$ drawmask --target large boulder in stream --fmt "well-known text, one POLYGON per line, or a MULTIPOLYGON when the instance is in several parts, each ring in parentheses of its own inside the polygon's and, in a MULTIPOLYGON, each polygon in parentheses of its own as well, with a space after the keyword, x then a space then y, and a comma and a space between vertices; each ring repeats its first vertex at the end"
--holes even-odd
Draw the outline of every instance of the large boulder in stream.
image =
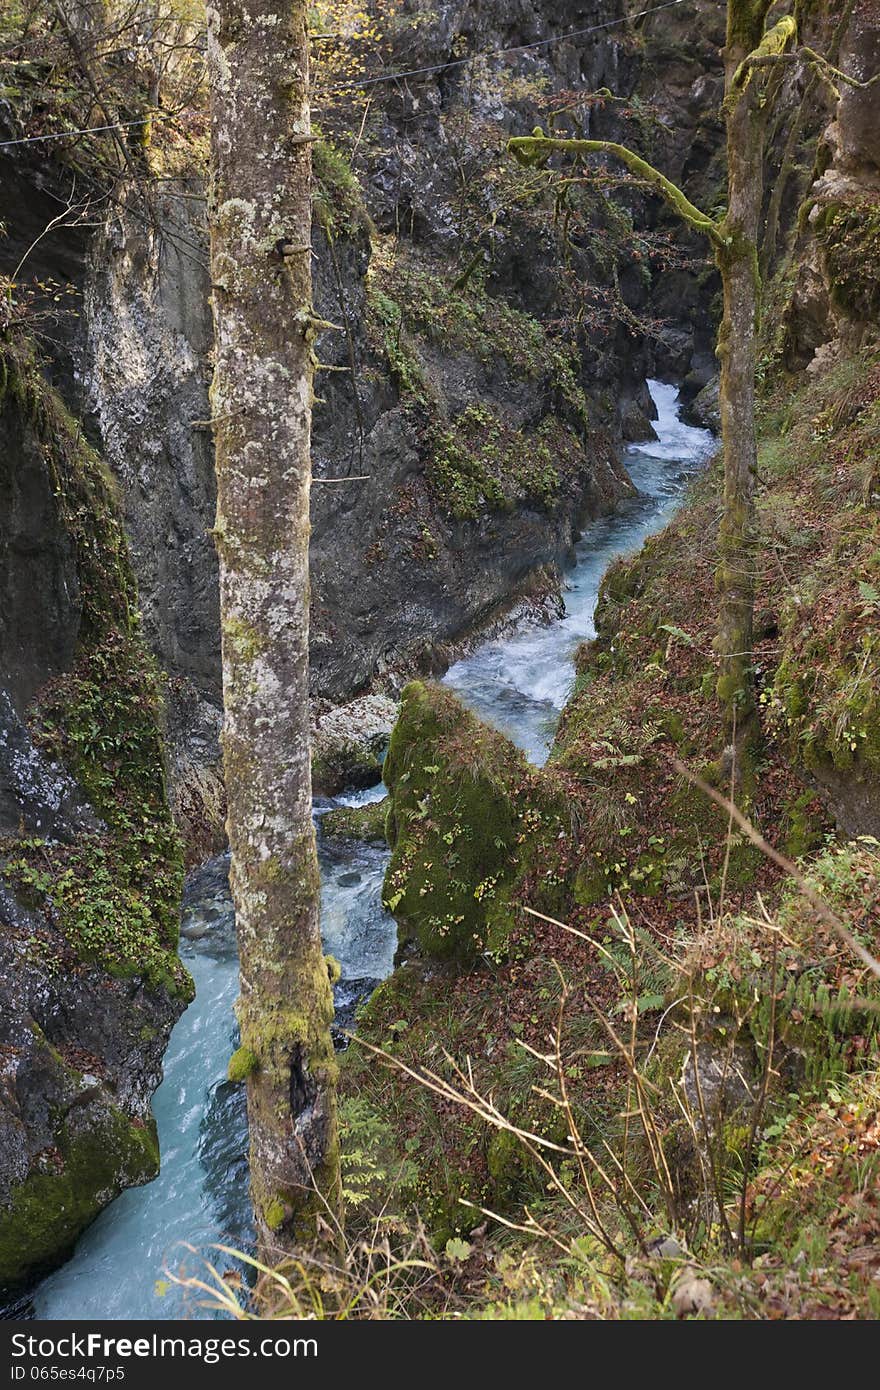
POLYGON ((366 789, 381 782, 382 764, 396 715, 396 702, 383 694, 368 694, 340 706, 333 706, 325 701, 315 701, 312 708, 312 782, 315 795, 332 796, 349 789, 366 789))
POLYGON ((529 765, 523 753, 498 732, 483 724, 446 688, 413 681, 403 692, 400 714, 385 763, 384 777, 390 793, 385 829, 392 852, 384 884, 383 903, 397 918, 401 944, 414 939, 423 953, 441 959, 471 960, 485 951, 501 950, 513 919, 515 893, 548 847, 568 838, 564 791, 551 775, 529 765))
POLYGON ((87 445, 25 345, 0 345, 0 883, 0 1288, 12 1288, 62 1259, 86 1225, 125 1188, 151 1180, 160 1169, 156 1127, 150 1109, 170 1031, 193 991, 176 951, 182 857, 166 799, 158 678, 141 639, 134 586, 115 502, 101 460, 87 445))

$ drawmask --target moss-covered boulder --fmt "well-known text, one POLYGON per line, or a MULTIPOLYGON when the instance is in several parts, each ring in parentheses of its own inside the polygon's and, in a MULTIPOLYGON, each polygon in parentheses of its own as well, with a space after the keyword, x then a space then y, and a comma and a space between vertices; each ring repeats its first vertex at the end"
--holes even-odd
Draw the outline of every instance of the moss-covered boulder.
POLYGON ((389 809, 388 797, 359 806, 338 806, 321 817, 320 825, 322 839, 329 842, 342 841, 359 841, 370 844, 385 844, 385 824, 389 809))
POLYGON ((386 831, 392 852, 382 899, 397 919, 402 939, 414 938, 425 953, 440 958, 468 959, 501 948, 511 924, 511 893, 546 844, 565 834, 564 799, 559 788, 527 762, 523 754, 502 735, 484 725, 446 689, 415 682, 406 687, 384 767, 384 778, 390 794, 386 831))

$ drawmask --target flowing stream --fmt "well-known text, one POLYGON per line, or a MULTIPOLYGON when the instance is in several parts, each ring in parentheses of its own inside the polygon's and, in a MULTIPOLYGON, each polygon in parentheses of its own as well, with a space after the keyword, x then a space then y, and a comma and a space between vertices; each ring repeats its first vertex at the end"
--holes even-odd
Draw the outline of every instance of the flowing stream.
MULTIPOLYGON (((179 1289, 163 1287, 163 1262, 177 1269, 188 1260, 179 1242, 202 1248, 219 1239, 246 1250, 252 1238, 247 1190, 246 1143, 242 1089, 225 1082, 225 1067, 236 1042, 232 1008, 237 992, 237 960, 225 857, 219 856, 189 876, 183 905, 181 955, 196 981, 196 998, 175 1027, 165 1059, 164 1079, 154 1099, 162 1153, 162 1173, 147 1187, 129 1190, 108 1207, 81 1238, 71 1259, 37 1287, 29 1303, 36 1317, 48 1319, 156 1319, 180 1317, 185 1311, 179 1289)), ((650 389, 658 411, 657 440, 628 448, 625 461, 638 493, 611 515, 588 525, 576 548, 578 562, 569 577, 564 618, 549 624, 524 624, 510 637, 485 643, 449 670, 445 680, 470 707, 513 739, 536 764, 546 760, 555 725, 572 683, 572 656, 578 643, 594 635, 593 618, 599 584, 609 564, 663 527, 678 507, 686 482, 706 458, 714 437, 678 420, 676 388, 651 381, 650 389)), ((336 992, 337 1017, 347 1023, 358 1001, 392 970, 396 925, 381 906, 380 891, 387 855, 383 849, 359 844, 320 845, 323 889, 322 925, 325 947, 343 966, 336 992)), ((317 821, 330 806, 359 804, 384 795, 381 786, 364 793, 315 803, 317 821)))

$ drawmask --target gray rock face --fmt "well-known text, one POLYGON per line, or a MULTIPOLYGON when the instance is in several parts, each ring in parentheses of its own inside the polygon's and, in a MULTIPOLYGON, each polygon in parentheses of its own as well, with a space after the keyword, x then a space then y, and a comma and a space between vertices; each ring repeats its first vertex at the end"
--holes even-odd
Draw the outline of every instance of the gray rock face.
POLYGON ((16 713, 8 693, 0 687, 0 835, 13 835, 24 832, 46 838, 70 840, 81 832, 94 832, 102 829, 102 824, 75 781, 64 768, 46 758, 35 746, 26 726, 16 713))
MULTIPOLYGON (((431 426, 456 421, 476 406, 505 420, 527 453, 559 405, 550 379, 505 359, 503 339, 482 354, 450 332, 418 332, 408 344, 427 383, 429 404, 421 414, 395 385, 371 324, 365 273, 369 264, 368 238, 336 239, 335 250, 316 226, 315 292, 322 317, 346 325, 347 335, 324 335, 318 356, 338 370, 318 378, 323 403, 314 419, 312 670, 314 695, 336 701, 376 685, 395 690, 408 675, 441 671, 458 645, 520 603, 556 594, 580 524, 614 505, 629 487, 614 448, 622 439, 649 438, 651 405, 642 385, 650 359, 625 336, 613 337, 603 352, 584 334, 578 383, 589 400, 592 429, 582 434, 580 463, 550 508, 520 497, 508 511, 485 507, 477 518, 455 519, 430 485, 431 426), (323 483, 322 478, 362 477, 364 481, 323 483)), ((369 136, 355 161, 363 197, 383 255, 397 257, 400 292, 421 275, 442 277, 450 300, 465 264, 475 253, 490 298, 546 324, 561 313, 558 243, 549 218, 535 222, 497 196, 492 168, 507 161, 503 146, 508 134, 530 129, 542 113, 506 79, 516 70, 524 90, 631 88, 638 69, 611 32, 580 40, 552 37, 613 20, 624 12, 617 0, 582 3, 425 3, 408 0, 395 46, 394 67, 420 69, 451 61, 451 55, 538 43, 520 59, 491 58, 421 76, 408 88, 378 88, 369 136)), ((687 363, 693 344, 680 348, 687 363)), ((584 269, 575 256, 572 274, 584 269)))
MULTIPOLYGON (((834 148, 834 162, 838 173, 853 178, 864 188, 880 188, 880 107, 875 89, 869 88, 862 90, 842 85, 836 119, 829 134, 829 138, 834 148)), ((842 70, 865 82, 880 69, 880 16, 872 0, 856 0, 841 48, 840 63, 842 70)))
POLYGON ((689 410, 690 415, 698 424, 719 434, 721 425, 720 398, 720 380, 716 375, 698 393, 690 405, 689 410))
POLYGON ((711 1132, 753 1102, 755 1091, 755 1058, 753 1049, 743 1044, 731 1042, 720 1037, 698 1042, 696 1049, 696 1066, 693 1054, 689 1051, 684 1060, 680 1083, 692 1114, 702 1124, 703 1116, 711 1132))
MULTIPOLYGON (((156 201, 149 218, 135 193, 131 212, 118 204, 92 248, 92 268, 85 294, 86 339, 83 367, 84 384, 105 455, 119 483, 125 521, 148 642, 170 678, 169 702, 172 732, 184 721, 183 705, 191 729, 211 718, 191 707, 205 701, 216 709, 221 703, 217 561, 209 532, 214 524, 215 491, 208 397, 212 335, 203 194, 199 180, 169 182, 149 195, 156 201)), ((216 719, 212 732, 203 732, 211 755, 216 756, 216 719)))
POLYGON ((81 830, 98 830, 100 822, 69 774, 37 750, 21 716, 39 686, 71 665, 80 629, 81 615, 80 584, 73 541, 59 520, 52 476, 38 437, 25 426, 20 410, 4 410, 0 399, 0 835, 14 835, 21 832, 68 839, 81 830))

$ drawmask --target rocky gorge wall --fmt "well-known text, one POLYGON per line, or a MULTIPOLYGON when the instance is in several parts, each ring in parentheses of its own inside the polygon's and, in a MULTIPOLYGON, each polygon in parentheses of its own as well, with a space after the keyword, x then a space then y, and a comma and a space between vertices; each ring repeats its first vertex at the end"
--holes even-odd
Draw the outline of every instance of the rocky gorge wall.
POLYGON ((182 861, 165 794, 159 683, 140 631, 136 593, 109 475, 41 371, 32 348, 19 341, 0 348, 0 904, 0 1284, 4 1289, 59 1260, 101 1208, 127 1187, 150 1180, 158 1171, 159 1152, 150 1104, 171 1028, 191 995, 191 983, 175 952, 182 861))
MULTIPOLYGON (((417 81, 384 85, 353 124, 346 103, 316 103, 314 270, 317 312, 333 326, 318 341, 312 560, 313 688, 319 726, 334 725, 333 707, 368 690, 396 693, 410 674, 440 671, 463 645, 521 605, 553 605, 579 526, 615 504, 631 487, 618 458, 621 442, 651 433, 644 376, 653 371, 685 380, 692 395, 710 379, 714 281, 700 247, 656 253, 639 229, 668 231, 663 214, 631 186, 584 190, 555 222, 552 198, 507 159, 505 139, 561 112, 588 133, 629 138, 711 204, 719 184, 717 6, 698 4, 695 31, 673 14, 630 32, 604 28, 577 40, 558 36, 620 18, 621 0, 405 2, 388 61, 393 69, 438 68, 417 81), (492 55, 465 67, 459 57, 477 51, 492 55), (497 49, 540 46, 505 59, 497 49)), ((67 168, 23 154, 0 164, 7 205, 23 209, 0 251, 9 272, 37 236, 27 273, 79 289, 83 304, 28 366, 11 364, 16 387, 2 397, 0 481, 0 672, 0 816, 3 868, 0 986, 7 1002, 0 1151, 11 1185, 0 1192, 0 1280, 60 1258, 82 1226, 123 1187, 150 1177, 158 1160, 149 1108, 168 1034, 189 993, 175 953, 181 857, 166 798, 166 767, 175 811, 194 858, 222 838, 222 791, 216 773, 220 688, 209 405, 211 325, 201 170, 152 172, 136 190, 119 185, 94 226, 66 226, 40 237, 69 187, 67 168)), ((390 707, 371 694, 368 775, 375 776, 390 707)), ((327 791, 351 774, 328 755, 327 791)))
MULTIPOLYGON (((316 103, 314 272, 317 312, 336 328, 322 335, 314 428, 312 676, 317 714, 371 689, 395 691, 413 672, 440 671, 462 644, 518 604, 553 601, 581 523, 613 505, 630 487, 617 458, 620 439, 646 436, 651 408, 642 383, 648 370, 695 374, 695 391, 711 373, 703 270, 652 271, 596 254, 609 237, 609 204, 590 210, 594 240, 566 251, 534 192, 522 187, 503 146, 509 133, 531 128, 553 94, 579 88, 633 92, 653 63, 645 39, 602 30, 585 40, 550 40, 558 33, 605 24, 622 13, 616 0, 563 4, 475 5, 459 1, 439 7, 406 3, 388 58, 396 69, 440 67, 419 82, 378 87, 356 142, 347 103, 316 103), (579 278, 620 295, 595 329, 572 322, 567 285, 579 278), (457 68, 456 54, 539 43, 532 53, 457 68), (655 300, 673 319, 648 342, 628 320, 655 310, 655 300)), ((172 769, 180 800, 216 757, 219 681, 210 437, 207 429, 211 323, 200 181, 164 179, 128 212, 116 202, 92 248, 80 369, 90 422, 119 481, 148 639, 167 675, 172 769)), ((600 102, 586 114, 599 131, 614 133, 626 118, 600 102)), ((209 773, 206 799, 218 798, 209 773)))
MULTIPOLYGON (((63 1257, 84 1226, 123 1188, 154 1176, 159 1160, 150 1106, 168 1036, 192 988, 175 955, 182 858, 165 788, 193 859, 222 841, 222 788, 216 771, 221 699, 209 403, 211 326, 202 170, 140 169, 139 184, 95 194, 99 215, 57 217, 84 171, 26 149, 0 156, 4 205, 16 210, 0 248, 0 268, 34 289, 39 350, 13 328, 0 407, 0 881, 0 1058, 5 1082, 0 1103, 0 1284, 12 1285, 63 1257), (60 288, 77 312, 41 315, 60 288)), ((316 112, 314 261, 316 308, 334 328, 322 335, 314 429, 313 680, 324 791, 351 780, 350 721, 332 707, 367 690, 396 692, 413 671, 440 671, 458 649, 520 605, 554 604, 578 527, 630 491, 618 446, 650 432, 646 372, 703 370, 687 318, 647 340, 640 326, 661 283, 668 308, 686 292, 687 317, 706 298, 691 272, 637 269, 617 253, 630 230, 637 192, 579 208, 577 238, 561 243, 539 191, 524 185, 504 150, 507 136, 546 118, 548 100, 573 89, 635 91, 646 59, 643 41, 601 31, 582 42, 554 36, 619 18, 621 0, 561 4, 427 4, 405 2, 389 60, 394 68, 437 67, 422 83, 390 84, 370 105, 357 141, 344 102, 316 112), (538 43, 532 54, 456 67, 461 53, 538 43), (602 291, 579 322, 581 282, 602 291)), ((363 776, 375 777, 393 707, 375 693, 360 716, 368 750, 363 776)), ((599 99, 584 114, 590 128, 613 134, 625 118, 599 99)), ((2 123, 17 136, 15 107, 2 107, 2 123)))

